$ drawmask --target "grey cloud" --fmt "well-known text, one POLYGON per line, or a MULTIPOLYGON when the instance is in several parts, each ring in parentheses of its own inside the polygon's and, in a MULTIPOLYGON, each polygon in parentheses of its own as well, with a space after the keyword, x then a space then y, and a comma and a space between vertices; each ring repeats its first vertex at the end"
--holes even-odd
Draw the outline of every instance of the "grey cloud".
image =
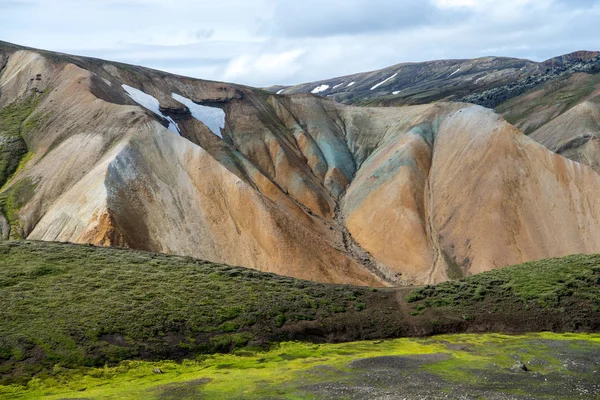
POLYGON ((203 29, 195 32, 195 38, 198 39, 208 39, 214 36, 215 30, 213 29, 203 29))
POLYGON ((600 19, 600 0, 520 0, 486 1, 486 7, 436 7, 433 0, 235 0, 217 2, 209 0, 179 0, 176 8, 162 0, 0 0, 0 39, 30 46, 142 65, 211 80, 230 79, 247 85, 266 86, 277 83, 292 84, 376 69, 403 62, 450 58, 468 58, 491 55, 511 56, 539 60, 582 49, 599 50, 597 23, 600 19), (298 54, 291 61, 285 54, 298 54))
POLYGON ((587 8, 599 5, 600 3, 598 0, 554 0, 554 3, 564 5, 570 8, 587 8))
POLYGON ((0 0, 0 10, 14 9, 19 8, 27 8, 31 7, 35 5, 33 2, 24 0, 0 0))
POLYGON ((335 0, 331 1, 313 0, 296 1, 278 0, 276 2, 272 27, 274 33, 292 37, 315 37, 348 34, 360 34, 405 29, 418 26, 442 22, 450 14, 457 16, 459 11, 449 11, 443 12, 426 0, 335 0))

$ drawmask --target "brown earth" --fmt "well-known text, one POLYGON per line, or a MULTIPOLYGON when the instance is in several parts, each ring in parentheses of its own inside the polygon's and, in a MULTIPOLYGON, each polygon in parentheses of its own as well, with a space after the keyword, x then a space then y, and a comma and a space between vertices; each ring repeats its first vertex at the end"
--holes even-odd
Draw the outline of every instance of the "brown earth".
POLYGON ((0 75, 0 107, 22 103, 34 95, 38 105, 21 121, 20 132, 32 156, 0 191, 3 236, 115 246, 189 256, 316 281, 376 286, 431 283, 535 259, 571 254, 600 252, 600 177, 590 168, 551 153, 527 137, 490 110, 462 103, 446 103, 394 108, 362 108, 346 106, 310 95, 282 96, 242 86, 187 78, 139 67, 0 44, 0 57, 7 62, 0 75), (174 92, 199 103, 220 108, 227 114, 221 140, 170 95, 174 92), (161 110, 179 125, 181 136, 167 130, 167 121, 136 104, 121 87, 125 83, 157 98, 161 110))

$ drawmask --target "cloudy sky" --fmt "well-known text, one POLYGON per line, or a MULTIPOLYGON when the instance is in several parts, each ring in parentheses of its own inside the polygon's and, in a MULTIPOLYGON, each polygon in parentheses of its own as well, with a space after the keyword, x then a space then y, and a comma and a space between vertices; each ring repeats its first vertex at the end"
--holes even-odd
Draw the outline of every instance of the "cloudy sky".
POLYGON ((137 64, 200 78, 229 81, 257 86, 299 83, 381 68, 401 62, 451 58, 471 58, 489 55, 501 55, 541 60, 580 49, 600 50, 598 27, 600 20, 600 0, 209 0, 0 0, 0 40, 40 48, 137 64))

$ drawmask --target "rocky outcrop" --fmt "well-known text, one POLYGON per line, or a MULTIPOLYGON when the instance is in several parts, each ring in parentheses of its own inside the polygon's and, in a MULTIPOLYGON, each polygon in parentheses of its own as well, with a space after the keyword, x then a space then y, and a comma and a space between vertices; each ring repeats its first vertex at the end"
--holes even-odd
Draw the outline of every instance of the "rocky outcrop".
POLYGON ((6 221, 1 234, 15 225, 27 239, 98 244, 185 255, 316 281, 370 285, 420 284, 444 280, 539 258, 600 251, 599 195, 600 177, 593 170, 552 153, 525 136, 493 111, 463 103, 442 103, 396 108, 362 108, 346 106, 311 95, 281 96, 250 88, 175 76, 152 70, 102 61, 0 46, 9 62, 0 76, 0 105, 5 107, 30 96, 30 75, 41 74, 40 89, 21 135, 32 154, 0 192, 0 197, 17 199, 0 207, 6 221))
POLYGON ((468 95, 458 99, 458 101, 467 102, 493 108, 510 99, 520 95, 531 89, 536 87, 545 82, 550 81, 577 73, 596 73, 600 72, 600 55, 592 52, 582 52, 579 57, 575 57, 576 53, 571 57, 564 56, 549 60, 540 64, 538 72, 529 76, 480 92, 468 95))

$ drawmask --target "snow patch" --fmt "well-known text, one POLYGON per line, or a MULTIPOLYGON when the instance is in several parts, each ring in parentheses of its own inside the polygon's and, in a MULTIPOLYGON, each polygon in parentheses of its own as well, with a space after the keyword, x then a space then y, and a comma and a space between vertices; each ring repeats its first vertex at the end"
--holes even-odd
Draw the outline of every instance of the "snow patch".
POLYGON ((399 94, 401 91, 393 91, 392 94, 395 95, 399 94))
POLYGON ((124 84, 122 86, 127 93, 131 99, 143 107, 149 110, 155 114, 167 120, 169 123, 168 129, 176 134, 180 134, 179 128, 175 121, 170 117, 165 115, 160 111, 159 107, 160 105, 158 100, 152 96, 140 90, 124 84))
POLYGON ((487 76, 483 76, 479 78, 477 79, 476 79, 474 83, 476 84, 485 79, 487 76))
POLYGON ((333 86, 332 90, 337 88, 343 85, 343 83, 339 83, 341 84, 338 84, 334 86, 333 86))
POLYGON ((392 79, 398 75, 398 73, 395 73, 395 74, 373 86, 370 90, 374 90, 388 81, 392 79))
POLYGON ((282 89, 276 92, 277 95, 281 94, 285 89, 286 88, 282 89))
POLYGON ((352 81, 354 82, 351 82, 346 86, 349 87, 355 84, 357 82, 352 81))
POLYGON ((459 72, 461 68, 459 67, 458 69, 449 75, 449 77, 450 77, 459 72))
POLYGON ((224 129, 225 125, 225 112, 221 109, 217 107, 212 107, 200 105, 187 98, 175 93, 172 93, 172 98, 188 107, 193 117, 203 123, 218 137, 222 138, 221 129, 224 129))
POLYGON ((323 92, 329 89, 330 86, 328 85, 324 84, 319 86, 318 86, 311 91, 311 93, 316 94, 323 92))

